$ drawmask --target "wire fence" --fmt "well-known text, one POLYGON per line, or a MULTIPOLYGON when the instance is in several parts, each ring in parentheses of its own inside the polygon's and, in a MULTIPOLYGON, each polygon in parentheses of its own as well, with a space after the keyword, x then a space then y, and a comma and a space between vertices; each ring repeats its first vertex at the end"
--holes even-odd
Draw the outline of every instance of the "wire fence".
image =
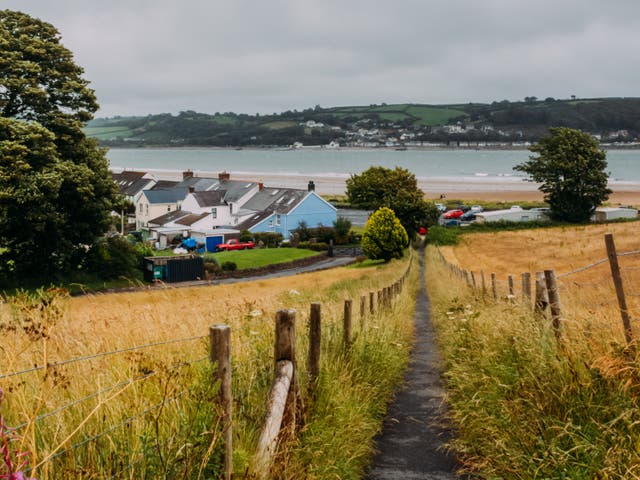
POLYGON ((466 280, 469 285, 497 301, 504 300, 511 302, 521 299, 529 304, 540 313, 550 305, 550 290, 553 288, 558 296, 556 318, 559 325, 561 315, 566 319, 570 315, 568 307, 564 312, 560 312, 560 297, 570 300, 571 312, 574 316, 573 321, 580 321, 577 317, 586 315, 611 317, 611 312, 617 311, 621 320, 627 346, 633 348, 635 344, 633 321, 640 319, 640 249, 621 252, 616 251, 613 236, 606 233, 605 240, 608 256, 587 264, 578 266, 569 271, 557 273, 552 269, 541 272, 525 272, 520 275, 509 275, 505 278, 498 278, 494 272, 486 276, 485 271, 473 272, 448 261, 440 251, 440 257, 452 273, 462 279, 466 280), (543 279, 532 286, 531 278, 543 279))
MULTIPOLYGON (((161 422, 163 430, 172 420, 160 420, 159 415, 177 415, 188 421, 187 416, 201 415, 201 412, 168 412, 169 407, 182 399, 188 399, 201 379, 199 373, 202 364, 209 359, 209 355, 193 356, 203 347, 185 347, 183 357, 193 358, 145 367, 141 371, 131 368, 133 375, 89 392, 60 405, 56 405, 44 387, 50 372, 56 372, 64 366, 90 364, 98 359, 107 359, 115 371, 124 365, 113 361, 114 357, 161 348, 170 345, 188 345, 208 338, 208 334, 149 343, 71 358, 0 374, 3 388, 12 392, 14 398, 21 387, 41 388, 41 392, 30 398, 28 391, 24 391, 22 402, 35 403, 36 415, 11 427, 9 434, 23 438, 38 437, 63 437, 51 451, 43 444, 38 450, 39 457, 30 459, 29 466, 24 468, 23 473, 28 476, 35 472, 40 479, 40 473, 49 478, 70 478, 83 476, 83 457, 99 456, 99 442, 108 442, 111 448, 118 444, 123 454, 119 460, 112 458, 94 461, 103 464, 102 473, 107 473, 107 478, 120 478, 141 463, 161 463, 153 458, 160 449, 133 448, 131 444, 140 443, 126 438, 133 432, 150 437, 157 433, 161 422), (126 397, 125 402, 131 407, 114 413, 109 402, 117 397, 126 397), (39 373, 38 379, 16 380, 39 373), (158 401, 149 405, 144 404, 154 397, 161 397, 158 401), (136 458, 122 466, 123 458, 136 458)), ((209 417, 215 410, 209 405, 199 405, 209 411, 209 417)), ((96 378, 96 385, 102 380, 96 378)), ((87 367, 86 371, 96 370, 87 367)))

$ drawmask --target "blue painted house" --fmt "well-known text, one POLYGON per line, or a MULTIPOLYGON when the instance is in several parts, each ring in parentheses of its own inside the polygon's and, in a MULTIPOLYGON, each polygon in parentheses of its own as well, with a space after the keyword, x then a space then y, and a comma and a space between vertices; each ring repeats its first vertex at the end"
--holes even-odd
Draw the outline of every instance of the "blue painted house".
POLYGON ((315 193, 313 182, 309 182, 309 190, 278 188, 263 188, 259 191, 247 202, 243 205, 241 210, 237 212, 236 219, 240 221, 232 227, 241 230, 247 230, 251 232, 271 232, 280 233, 284 239, 289 239, 291 232, 297 229, 303 220, 310 229, 321 226, 332 226, 337 217, 337 209, 315 193))

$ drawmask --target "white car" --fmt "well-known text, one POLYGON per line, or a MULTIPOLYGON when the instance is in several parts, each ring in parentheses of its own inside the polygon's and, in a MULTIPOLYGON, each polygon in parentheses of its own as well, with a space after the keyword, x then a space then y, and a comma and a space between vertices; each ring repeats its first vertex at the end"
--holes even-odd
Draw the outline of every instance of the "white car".
POLYGON ((445 205, 440 203, 435 203, 435 205, 441 213, 444 213, 446 210, 447 209, 445 205))
POLYGON ((469 209, 473 212, 481 212, 483 211, 483 207, 479 205, 474 205, 469 209))

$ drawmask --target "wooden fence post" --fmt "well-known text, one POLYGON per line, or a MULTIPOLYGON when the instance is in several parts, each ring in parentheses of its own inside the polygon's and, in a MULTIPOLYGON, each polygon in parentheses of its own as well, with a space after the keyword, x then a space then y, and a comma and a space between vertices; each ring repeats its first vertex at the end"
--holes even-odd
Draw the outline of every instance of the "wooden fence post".
POLYGON ((545 316, 549 301, 547 290, 545 277, 544 272, 536 272, 535 277, 535 295, 534 312, 536 315, 545 316))
POLYGON ((615 288, 624 329, 624 333, 627 346, 631 345, 633 338, 629 313, 627 306, 625 294, 616 251, 614 239, 612 233, 607 233, 605 236, 605 241, 610 267, 615 288))
POLYGON ((485 276, 483 269, 480 273, 481 273, 482 294, 484 296, 486 296, 487 292, 485 276))
POLYGON ((280 310, 276 312, 275 331, 274 358, 274 363, 277 371, 278 362, 283 360, 292 362, 293 370, 293 374, 285 411, 289 420, 293 431, 295 430, 296 419, 295 417, 298 389, 296 355, 296 326, 295 324, 296 312, 293 308, 288 310, 280 310))
POLYGON ((372 316, 375 312, 375 293, 374 291, 370 291, 369 293, 370 309, 370 313, 372 316))
POLYGON ((523 301, 526 301, 531 302, 531 276, 529 272, 523 272, 522 275, 522 295, 523 301))
POLYGON ((491 280, 492 292, 494 301, 497 301, 498 296, 497 294, 496 275, 493 271, 491 274, 491 280))
POLYGON ((230 480, 233 473, 232 455, 233 451, 232 444, 232 406, 233 402, 231 388, 230 336, 231 328, 227 325, 222 324, 210 326, 210 361, 218 366, 214 374, 214 381, 220 381, 220 399, 222 410, 223 420, 222 424, 223 428, 224 448, 224 476, 225 480, 230 480))
POLYGON ((316 302, 311 304, 310 309, 309 334, 308 370, 309 378, 309 388, 315 392, 320 371, 321 339, 321 304, 316 302))
POLYGON ((556 337, 560 340, 561 334, 560 329, 561 325, 560 324, 561 310, 559 293, 558 291, 556 275, 554 270, 545 270, 544 272, 549 300, 549 305, 552 319, 552 323, 556 337))
POLYGON ((347 298, 344 302, 343 330, 344 344, 345 349, 349 349, 351 345, 352 340, 351 336, 352 330, 352 300, 347 298))
POLYGON ((360 313, 361 325, 363 324, 363 320, 365 316, 366 312, 366 296, 362 295, 360 298, 360 313))
POLYGON ((379 291, 378 289, 377 300, 377 305, 378 311, 381 311, 382 310, 384 306, 383 299, 383 291, 381 288, 379 291))
POLYGON ((509 295, 510 297, 514 297, 515 296, 514 283, 514 276, 511 274, 509 274, 508 277, 508 281, 509 295))

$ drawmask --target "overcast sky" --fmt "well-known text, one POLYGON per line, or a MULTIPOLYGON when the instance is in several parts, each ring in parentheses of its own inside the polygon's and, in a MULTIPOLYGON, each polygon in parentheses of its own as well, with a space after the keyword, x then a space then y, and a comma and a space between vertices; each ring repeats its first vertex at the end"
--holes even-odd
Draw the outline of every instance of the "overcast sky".
POLYGON ((133 115, 191 110, 202 112, 270 113, 316 106, 365 105, 376 103, 446 103, 522 99, 526 96, 565 98, 571 97, 639 96, 640 1, 636 0, 535 0, 397 0, 393 1, 323 0, 0 0, 0 8, 19 10, 53 24, 61 32, 63 44, 72 51, 97 95, 101 108, 96 116, 133 115))

